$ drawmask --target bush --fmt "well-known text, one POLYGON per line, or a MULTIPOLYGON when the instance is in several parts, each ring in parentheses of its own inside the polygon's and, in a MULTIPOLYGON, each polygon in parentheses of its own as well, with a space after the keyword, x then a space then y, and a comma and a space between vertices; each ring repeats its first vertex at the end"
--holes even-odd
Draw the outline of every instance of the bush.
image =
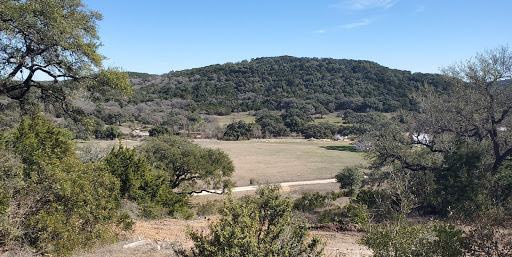
POLYGON ((383 189, 378 190, 370 189, 363 189, 357 194, 356 198, 350 201, 355 204, 367 206, 368 211, 372 216, 375 221, 379 222, 383 221, 392 217, 396 214, 395 207, 396 204, 389 192, 383 189))
POLYGON ((453 225, 442 223, 435 223, 431 225, 410 225, 402 221, 392 224, 389 223, 380 225, 374 225, 370 226, 368 234, 361 239, 361 243, 371 249, 375 257, 402 256, 421 256, 426 257, 447 256, 452 257, 463 256, 464 239, 462 236, 462 231, 456 230, 453 225))
POLYGON ((340 185, 340 189, 348 189, 349 193, 352 194, 356 192, 362 187, 364 178, 364 173, 357 168, 355 167, 346 167, 339 173, 335 176, 336 181, 341 184, 340 185))
POLYGON ((253 125, 242 120, 231 123, 232 124, 228 124, 228 125, 225 132, 224 133, 223 138, 226 140, 235 140, 237 141, 242 138, 246 138, 248 141, 253 135, 253 125))
POLYGON ((191 217, 192 215, 188 208, 188 194, 180 194, 173 191, 168 174, 152 170, 148 165, 144 157, 136 157, 136 149, 130 149, 120 145, 119 148, 113 148, 109 154, 105 157, 104 163, 108 171, 118 179, 121 184, 120 189, 121 196, 126 199, 135 201, 141 205, 140 208, 142 217, 149 219, 161 218, 164 214, 173 215, 179 214, 185 217, 191 217))
POLYGON ((311 212, 317 209, 325 207, 326 199, 327 199, 327 195, 323 195, 317 192, 312 193, 308 192, 303 192, 301 197, 295 200, 293 204, 293 209, 298 210, 304 212, 311 212))
POLYGON ((110 125, 104 128, 103 127, 99 127, 95 128, 93 132, 96 139, 101 139, 112 140, 118 138, 122 138, 123 134, 118 127, 113 125, 110 125))
POLYGON ((142 218, 147 219, 159 219, 163 217, 166 214, 167 210, 163 207, 157 204, 150 202, 147 203, 139 204, 139 213, 142 218))
POLYGON ((119 216, 117 224, 122 230, 127 231, 131 231, 133 228, 133 224, 134 226, 135 222, 131 217, 129 213, 125 211, 123 211, 119 216))
POLYGON ((169 127, 159 126, 157 126, 152 128, 147 132, 149 132, 149 136, 152 137, 166 135, 172 135, 173 133, 172 129, 167 128, 169 127))
POLYGON ((209 200, 204 203, 197 206, 196 213, 197 216, 209 216, 218 214, 219 204, 220 203, 216 200, 212 201, 213 200, 209 200))
POLYGON ((240 200, 235 200, 230 196, 220 211, 221 217, 219 222, 210 224, 210 233, 204 234, 190 230, 189 235, 194 242, 192 252, 185 255, 206 257, 215 256, 319 256, 322 251, 319 238, 314 237, 308 241, 308 234, 307 225, 298 221, 292 217, 292 200, 280 197, 278 186, 264 186, 257 191, 257 197, 246 197, 240 200))
POLYGON ((145 199, 144 184, 146 181, 147 172, 151 171, 144 158, 138 158, 136 155, 136 150, 127 148, 120 144, 118 148, 114 147, 105 157, 104 164, 107 170, 121 182, 120 190, 121 196, 127 199, 138 201, 145 199))
POLYGON ((275 136, 276 137, 287 136, 291 135, 289 129, 285 126, 283 121, 281 117, 279 115, 270 113, 265 113, 256 118, 256 123, 261 126, 261 130, 262 134, 266 136, 271 137, 275 136))
POLYGON ((302 133, 305 138, 329 139, 333 137, 338 131, 339 127, 334 124, 332 124, 328 122, 321 122, 323 123, 315 124, 308 124, 302 129, 302 133))
POLYGON ((122 138, 123 134, 117 126, 114 126, 110 125, 112 126, 107 126, 103 132, 101 139, 107 139, 114 140, 112 139, 122 138))
POLYGON ((340 219, 342 211, 342 208, 338 206, 334 207, 336 208, 330 208, 322 211, 322 212, 318 218, 317 221, 320 223, 329 223, 333 222, 340 223, 340 219))
MULTIPOLYGON (((9 185, 1 194, 3 199, 8 198, 2 205, 4 214, 0 222, 0 249, 11 243, 35 248, 39 253, 57 255, 69 254, 77 248, 87 248, 100 241, 106 241, 115 239, 115 229, 117 225, 119 210, 119 184, 115 178, 106 171, 102 165, 94 164, 83 164, 77 158, 71 142, 62 136, 62 132, 56 128, 40 114, 28 119, 24 118, 21 123, 8 140, 7 146, 0 147, 4 151, 11 152, 5 156, 19 156, 22 167, 11 170, 9 174, 2 172, 1 177, 1 185, 9 185)), ((6 165, 17 163, 12 160, 6 165)))
POLYGON ((350 203, 343 207, 343 209, 352 224, 355 224, 361 227, 365 227, 369 224, 370 220, 368 216, 367 208, 365 205, 350 203))

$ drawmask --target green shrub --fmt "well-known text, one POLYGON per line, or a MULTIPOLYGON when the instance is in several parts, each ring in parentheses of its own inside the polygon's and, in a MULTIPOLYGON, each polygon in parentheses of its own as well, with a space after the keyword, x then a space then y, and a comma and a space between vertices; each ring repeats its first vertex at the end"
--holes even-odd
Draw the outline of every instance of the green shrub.
POLYGON ((223 139, 228 140, 234 140, 238 141, 240 139, 246 138, 248 141, 253 135, 253 124, 251 123, 246 123, 245 121, 241 120, 240 121, 236 121, 231 123, 226 127, 226 131, 224 132, 223 139))
POLYGON ((218 213, 219 205, 218 201, 214 200, 215 201, 209 200, 204 203, 197 206, 196 213, 197 216, 209 216, 214 215, 218 213))
POLYGON ((364 227, 368 225, 370 221, 370 220, 368 216, 367 208, 365 205, 350 203, 343 207, 343 209, 352 224, 356 224, 360 226, 360 227, 364 227))
POLYGON ((338 223, 342 223, 343 211, 343 209, 341 207, 337 206, 336 207, 327 209, 322 211, 322 212, 318 218, 318 222, 321 223, 331 223, 333 222, 338 223))
POLYGON ((98 128, 94 130, 95 138, 98 139, 103 139, 112 140, 118 138, 122 138, 123 134, 118 127, 113 125, 110 125, 104 128, 98 128))
POLYGON ((230 196, 220 210, 221 216, 220 221, 210 225, 210 232, 206 234, 190 230, 189 235, 194 242, 194 247, 191 253, 184 255, 205 257, 216 256, 318 256, 322 253, 319 239, 314 237, 309 241, 307 225, 292 218, 292 200, 281 197, 278 186, 264 186, 257 191, 257 197, 246 197, 240 200, 235 200, 230 196))
POLYGON ((295 200, 293 204, 293 209, 298 210, 304 212, 311 212, 317 209, 319 209, 325 207, 327 196, 328 195, 323 195, 317 192, 303 192, 301 197, 295 200))
POLYGON ((370 189, 361 189, 355 198, 350 201, 355 204, 367 206, 368 212, 371 213, 372 217, 375 221, 380 222, 393 217, 397 212, 393 209, 395 204, 392 197, 389 192, 383 189, 376 189, 378 190, 370 189))
POLYGON ((165 135, 172 135, 173 133, 172 129, 167 128, 169 127, 161 126, 157 126, 152 128, 147 132, 149 132, 149 136, 152 137, 160 136, 165 135))
POLYGON ((462 236, 462 231, 456 230, 453 225, 442 223, 436 223, 429 225, 411 225, 402 220, 397 222, 370 226, 368 234, 361 239, 361 243, 371 249, 375 257, 400 256, 398 257, 415 256, 428 257, 447 256, 452 257, 463 256, 464 239, 462 236))
POLYGON ((148 202, 148 203, 139 204, 139 212, 141 217, 147 219, 159 219, 163 217, 167 212, 167 209, 158 204, 152 202, 148 202))
POLYGON ((125 211, 123 211, 119 216, 118 220, 117 225, 120 226, 121 230, 126 231, 131 231, 133 228, 133 224, 134 226, 135 222, 131 217, 129 213, 125 211))
POLYGON ((84 164, 77 159, 71 142, 62 136, 61 131, 57 129, 41 115, 36 115, 29 120, 24 118, 19 126, 8 140, 9 151, 19 156, 23 165, 20 172, 11 173, 7 176, 0 176, 2 185, 11 185, 5 188, 17 194, 3 193, 11 203, 6 211, 7 215, 2 215, 0 232, 1 236, 0 247, 13 243, 34 248, 39 252, 44 254, 61 255, 69 254, 77 248, 87 248, 100 241, 107 241, 114 240, 116 236, 115 229, 119 211, 119 182, 100 165, 96 164, 84 164))
POLYGON ((104 160, 104 164, 107 170, 121 182, 120 189, 121 196, 127 199, 138 201, 145 199, 144 185, 146 178, 146 174, 150 171, 150 167, 147 164, 145 158, 138 158, 136 155, 136 150, 127 148, 120 144, 118 148, 114 147, 106 156, 104 160))
POLYGON ((121 184, 120 189, 121 196, 127 199, 135 201, 140 204, 141 216, 147 219, 154 219, 159 218, 166 214, 173 216, 178 215, 188 218, 194 215, 188 208, 188 194, 174 192, 171 186, 168 174, 152 170, 148 165, 144 157, 136 157, 136 149, 130 149, 120 145, 119 148, 113 148, 109 154, 105 157, 104 163, 110 173, 117 177, 121 184))
POLYGON ((326 192, 327 200, 334 201, 342 197, 345 197, 345 192, 343 191, 339 191, 337 192, 333 191, 329 191, 327 194, 326 192))

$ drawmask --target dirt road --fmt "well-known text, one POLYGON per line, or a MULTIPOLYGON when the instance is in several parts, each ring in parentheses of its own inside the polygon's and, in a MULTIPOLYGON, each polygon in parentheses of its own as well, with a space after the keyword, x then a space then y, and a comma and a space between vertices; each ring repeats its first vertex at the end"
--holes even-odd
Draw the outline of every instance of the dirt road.
MULTIPOLYGON (((314 185, 321 184, 325 184, 336 183, 336 179, 325 179, 323 180, 299 181, 278 183, 282 188, 285 188, 295 186, 314 185)), ((257 184, 252 186, 248 186, 238 187, 232 188, 232 192, 239 192, 256 190, 258 188, 257 184)), ((193 194, 198 196, 205 195, 210 195, 216 193, 218 194, 223 192, 220 190, 207 190, 200 193, 193 194)))

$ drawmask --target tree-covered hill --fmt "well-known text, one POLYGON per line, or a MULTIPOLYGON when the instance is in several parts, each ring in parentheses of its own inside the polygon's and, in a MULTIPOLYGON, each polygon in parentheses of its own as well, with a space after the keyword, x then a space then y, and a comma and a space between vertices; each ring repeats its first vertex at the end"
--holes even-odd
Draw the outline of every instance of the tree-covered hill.
POLYGON ((136 92, 131 100, 135 104, 160 100, 186 100, 188 106, 195 110, 221 114, 232 112, 266 109, 273 110, 281 110, 296 102, 306 101, 318 110, 325 109, 330 112, 349 109, 359 112, 371 110, 387 112, 403 109, 412 109, 413 105, 410 94, 416 90, 420 84, 426 83, 441 89, 446 87, 447 83, 441 75, 416 73, 391 69, 370 61, 322 58, 299 58, 288 56, 261 58, 235 63, 230 63, 174 72, 162 75, 155 75, 136 73, 129 73, 136 92))

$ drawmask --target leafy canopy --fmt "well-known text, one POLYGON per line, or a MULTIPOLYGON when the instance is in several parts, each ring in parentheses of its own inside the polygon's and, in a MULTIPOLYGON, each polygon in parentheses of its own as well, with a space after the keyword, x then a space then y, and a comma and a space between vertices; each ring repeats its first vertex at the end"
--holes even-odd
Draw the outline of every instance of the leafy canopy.
POLYGON ((145 140, 138 149, 140 153, 155 170, 166 175, 170 188, 183 190, 190 189, 200 183, 204 186, 216 188, 226 188, 231 186, 230 178, 234 170, 234 166, 228 155, 220 150, 216 149, 203 148, 195 144, 184 138, 176 136, 163 136, 159 137, 151 137, 145 140))
POLYGON ((131 87, 127 80, 128 76, 113 69, 102 69, 102 61, 104 57, 97 52, 100 45, 97 29, 97 23, 102 17, 99 13, 89 9, 79 0, 65 0, 61 1, 45 0, 0 0, 0 95, 4 95, 11 99, 19 100, 23 107, 27 106, 32 91, 41 101, 57 107, 62 108, 69 112, 77 111, 69 99, 72 90, 82 88, 92 92, 105 93, 107 89, 115 89, 120 91, 124 94, 131 94, 131 87), (49 81, 38 81, 42 78, 49 81))
POLYGON ((367 122, 363 139, 370 143, 370 154, 373 170, 382 171, 382 178, 393 180, 393 173, 409 174, 403 185, 415 198, 418 206, 440 214, 448 215, 455 213, 470 216, 489 209, 510 209, 511 196, 508 175, 511 169, 506 165, 512 158, 512 81, 512 53, 508 47, 498 47, 478 54, 472 59, 449 66, 443 70, 451 82, 449 90, 441 92, 429 86, 422 88, 415 96, 419 109, 417 113, 404 113, 394 119, 382 118, 367 122))

